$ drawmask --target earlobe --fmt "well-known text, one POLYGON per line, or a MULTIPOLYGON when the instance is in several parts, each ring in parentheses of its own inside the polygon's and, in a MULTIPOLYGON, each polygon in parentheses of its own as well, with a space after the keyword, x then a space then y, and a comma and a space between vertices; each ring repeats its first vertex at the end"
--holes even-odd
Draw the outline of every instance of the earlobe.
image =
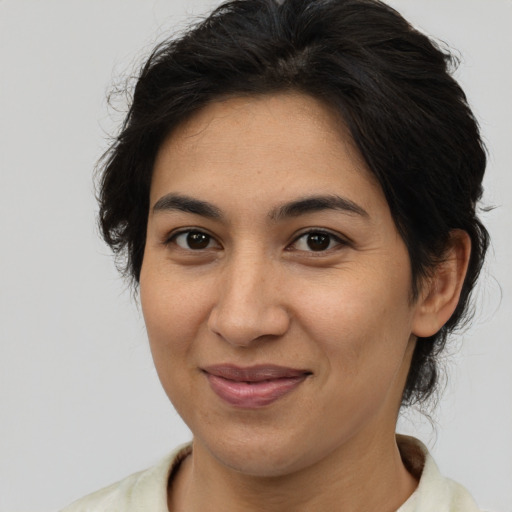
POLYGON ((425 281, 422 291, 416 305, 416 312, 413 320, 412 333, 418 337, 428 337, 437 333, 449 319, 457 307, 462 287, 467 270, 471 251, 471 241, 469 236, 465 231, 456 229, 451 232, 448 246, 443 259, 433 271, 432 276, 425 281))

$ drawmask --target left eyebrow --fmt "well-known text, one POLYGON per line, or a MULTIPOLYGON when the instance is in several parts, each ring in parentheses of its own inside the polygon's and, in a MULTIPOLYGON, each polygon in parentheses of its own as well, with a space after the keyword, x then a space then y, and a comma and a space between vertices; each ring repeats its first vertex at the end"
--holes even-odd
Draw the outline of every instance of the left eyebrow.
POLYGON ((272 210, 269 214, 270 218, 274 221, 278 221, 291 217, 296 217, 310 213, 318 212, 326 210, 336 210, 351 214, 355 214, 368 219, 369 215, 361 206, 347 198, 335 195, 329 195, 325 196, 312 196, 299 199, 282 205, 272 210))
POLYGON ((220 209, 210 203, 187 196, 170 193, 160 198, 153 207, 153 212, 168 211, 181 211, 198 215, 213 219, 220 219, 222 216, 220 209))

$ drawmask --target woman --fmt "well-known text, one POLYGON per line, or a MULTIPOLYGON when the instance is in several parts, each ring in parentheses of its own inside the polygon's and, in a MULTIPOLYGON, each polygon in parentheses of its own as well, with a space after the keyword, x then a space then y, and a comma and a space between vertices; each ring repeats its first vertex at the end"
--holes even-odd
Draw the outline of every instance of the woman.
POLYGON ((436 390, 436 358, 451 331, 464 319, 470 293, 478 277, 489 239, 475 212, 486 162, 478 128, 460 87, 447 73, 451 59, 386 5, 374 0, 237 0, 227 3, 179 39, 160 45, 142 69, 123 131, 103 162, 99 212, 105 241, 126 261, 126 270, 138 287, 153 358, 165 392, 193 433, 193 441, 152 468, 76 502, 65 511, 92 510, 354 510, 406 511, 478 510, 466 489, 442 477, 420 441, 394 435, 399 408, 425 400, 436 390))

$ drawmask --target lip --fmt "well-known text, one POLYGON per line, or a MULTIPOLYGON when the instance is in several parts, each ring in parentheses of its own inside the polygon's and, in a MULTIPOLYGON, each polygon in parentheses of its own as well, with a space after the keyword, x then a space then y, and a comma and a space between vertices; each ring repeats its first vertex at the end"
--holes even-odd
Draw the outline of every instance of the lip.
POLYGON ((202 368, 213 391, 224 401, 233 406, 250 409, 263 407, 272 403, 296 389, 311 373, 311 371, 274 365, 260 365, 248 367, 241 367, 234 365, 224 364, 202 368))

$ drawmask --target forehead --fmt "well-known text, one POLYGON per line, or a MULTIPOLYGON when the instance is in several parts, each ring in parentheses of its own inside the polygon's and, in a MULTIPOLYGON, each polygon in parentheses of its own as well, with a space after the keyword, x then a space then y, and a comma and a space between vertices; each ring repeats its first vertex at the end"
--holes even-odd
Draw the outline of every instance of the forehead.
POLYGON ((176 150, 185 143, 187 150, 194 144, 211 144, 220 143, 233 136, 233 129, 239 137, 249 132, 259 137, 253 143, 264 142, 271 145, 290 145, 289 135, 292 134, 295 139, 299 136, 304 139, 308 139, 313 144, 321 137, 325 138, 326 134, 331 134, 331 142, 337 145, 341 144, 349 146, 358 154, 348 129, 339 115, 329 106, 311 96, 297 92, 282 92, 273 94, 234 96, 213 101, 191 115, 174 129, 163 143, 161 149, 171 140, 176 150))
POLYGON ((215 192, 229 192, 249 195, 257 191, 270 197, 278 191, 284 201, 308 193, 326 194, 333 192, 333 187, 342 194, 367 191, 367 201, 383 198, 380 187, 355 146, 348 130, 339 117, 327 105, 307 95, 296 93, 282 93, 273 95, 237 97, 211 103, 182 123, 169 135, 160 148, 155 163, 151 192, 151 203, 155 203, 159 195, 175 190, 190 195, 197 192, 212 197, 215 192))

